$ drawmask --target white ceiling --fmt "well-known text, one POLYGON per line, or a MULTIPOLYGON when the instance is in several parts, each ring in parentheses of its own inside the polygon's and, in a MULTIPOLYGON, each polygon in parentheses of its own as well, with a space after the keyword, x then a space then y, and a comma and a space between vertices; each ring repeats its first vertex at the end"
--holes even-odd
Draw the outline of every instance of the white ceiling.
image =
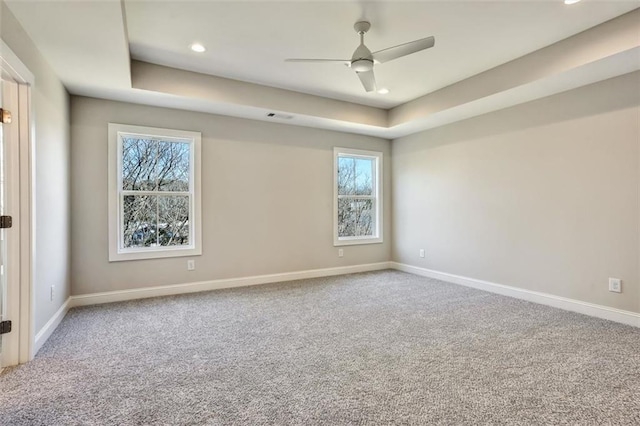
POLYGON ((568 7, 561 0, 445 1, 299 1, 79 0, 4 0, 71 94, 266 120, 266 112, 273 111, 294 115, 288 124, 318 127, 390 138, 474 116, 640 69, 640 10, 604 25, 597 25, 637 8, 638 1, 586 0, 568 7), (363 18, 373 24, 364 41, 374 51, 431 35, 437 39, 434 48, 375 67, 379 87, 389 87, 391 94, 366 93, 352 70, 342 65, 284 63, 286 57, 349 58, 359 42, 352 23, 363 18), (196 40, 209 49, 202 55, 190 51, 188 46, 196 40), (172 67, 168 68, 145 64, 139 61, 172 67))
POLYGON ((153 1, 124 0, 131 54, 134 59, 209 74, 282 88, 388 109, 544 47, 638 7, 638 2, 585 0, 569 7, 561 1, 392 1, 208 1, 153 1), (433 35, 437 41, 434 48, 374 67, 378 86, 390 88, 390 94, 366 93, 352 70, 338 63, 320 64, 285 63, 284 59, 294 57, 349 59, 360 42, 352 24, 361 19, 371 21, 372 27, 365 37, 365 43, 373 51, 433 35), (188 48, 196 40, 209 49, 203 54, 194 53, 188 48))

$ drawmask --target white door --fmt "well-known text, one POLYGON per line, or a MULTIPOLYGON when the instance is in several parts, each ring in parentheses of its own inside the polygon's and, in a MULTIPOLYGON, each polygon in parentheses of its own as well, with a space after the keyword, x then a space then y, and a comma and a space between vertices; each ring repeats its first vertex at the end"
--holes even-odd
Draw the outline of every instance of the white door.
MULTIPOLYGON (((5 252, 4 241, 4 232, 0 232, 0 320, 5 320, 6 304, 6 288, 7 290, 6 277, 4 271, 4 256, 5 252)), ((3 125, 0 119, 0 212, 4 211, 4 147, 4 124, 3 125)), ((4 336, 0 336, 0 368, 3 368, 3 346, 4 336)), ((4 80, 0 86, 0 110, 3 105, 2 99, 4 80)))
POLYGON ((19 230, 16 226, 19 213, 19 186, 18 175, 19 169, 18 120, 16 115, 18 111, 18 84, 3 74, 0 86, 0 108, 11 113, 11 121, 5 113, 0 132, 0 216, 12 216, 13 224, 11 228, 0 229, 0 316, 3 321, 11 321, 13 331, 0 335, 0 367, 17 364, 19 360, 19 337, 16 333, 19 308, 19 253, 19 230))

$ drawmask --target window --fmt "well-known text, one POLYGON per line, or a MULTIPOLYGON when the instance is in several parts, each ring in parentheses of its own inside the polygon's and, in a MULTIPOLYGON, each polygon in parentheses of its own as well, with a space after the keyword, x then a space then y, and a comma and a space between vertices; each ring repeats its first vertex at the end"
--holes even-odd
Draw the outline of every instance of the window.
POLYGON ((382 153, 378 152, 339 148, 334 148, 334 245, 348 245, 374 243, 382 243, 382 153))
POLYGON ((109 260, 113 261, 197 255, 201 254, 200 176, 200 151, 201 133, 192 132, 109 123, 109 260))

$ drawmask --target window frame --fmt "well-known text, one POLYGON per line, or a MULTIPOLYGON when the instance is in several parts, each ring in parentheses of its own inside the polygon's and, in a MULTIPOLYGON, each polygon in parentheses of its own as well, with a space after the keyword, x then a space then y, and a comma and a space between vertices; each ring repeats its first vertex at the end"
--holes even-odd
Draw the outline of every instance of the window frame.
MULTIPOLYGON (((189 131, 113 123, 108 123, 108 146, 109 218, 109 262, 191 256, 197 256, 202 254, 201 183, 201 133, 189 131), (190 197, 189 210, 189 228, 190 244, 186 246, 168 246, 136 248, 123 248, 123 220, 122 207, 123 193, 122 182, 122 145, 123 135, 131 135, 154 139, 187 143, 191 145, 190 152, 189 189, 188 193, 190 197)), ((152 191, 161 194, 163 191, 152 191)))
POLYGON ((383 178, 383 152, 338 147, 334 147, 333 188, 333 224, 334 246, 342 246, 383 243, 383 190, 382 186, 383 178), (339 237, 338 201, 340 197, 347 198, 354 198, 350 196, 342 196, 338 194, 338 158, 341 156, 356 157, 370 159, 374 160, 375 174, 373 181, 373 187, 374 187, 372 199, 374 204, 373 210, 375 217, 374 231, 372 236, 339 237))

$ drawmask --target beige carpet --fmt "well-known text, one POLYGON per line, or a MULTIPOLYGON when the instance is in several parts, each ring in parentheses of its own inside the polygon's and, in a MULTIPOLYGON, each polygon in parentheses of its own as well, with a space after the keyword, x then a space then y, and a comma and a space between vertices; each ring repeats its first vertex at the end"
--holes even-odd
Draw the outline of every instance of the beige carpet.
POLYGON ((252 425, 503 424, 640 425, 640 329, 626 326, 395 271, 385 271, 73 309, 31 364, 7 370, 0 377, 0 425, 252 425))

